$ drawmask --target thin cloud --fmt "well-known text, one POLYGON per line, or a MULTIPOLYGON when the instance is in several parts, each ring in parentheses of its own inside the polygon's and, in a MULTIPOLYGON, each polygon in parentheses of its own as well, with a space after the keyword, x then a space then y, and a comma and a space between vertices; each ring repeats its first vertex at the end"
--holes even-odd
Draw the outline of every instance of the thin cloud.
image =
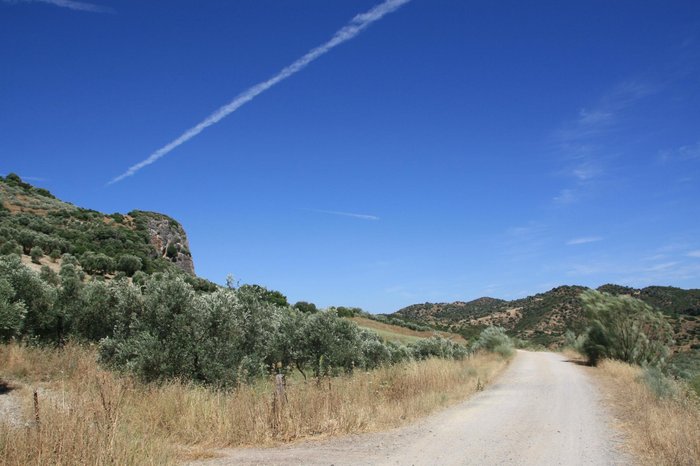
POLYGON ((566 242, 567 245, 578 245, 591 243, 600 241, 604 238, 597 236, 594 236, 590 237, 581 237, 572 239, 566 242))
POLYGON ((599 179, 607 174, 606 159, 611 158, 605 146, 606 137, 617 130, 626 113, 635 103, 658 90, 658 88, 641 81, 626 81, 616 86, 598 100, 592 107, 579 110, 578 116, 554 133, 552 138, 552 142, 558 155, 564 160, 565 167, 559 173, 573 179, 573 183, 553 198, 556 204, 570 204, 578 201, 595 187, 599 179))
POLYGON ((691 251, 687 253, 688 258, 689 257, 696 258, 700 258, 700 250, 694 250, 696 251, 691 251))
POLYGON ((567 188, 560 191, 558 195, 553 198, 554 202, 561 204, 569 204, 577 201, 578 197, 577 192, 573 189, 567 188))
POLYGON ((2 0, 6 3, 14 4, 19 3, 42 3, 73 10, 97 13, 114 13, 114 11, 111 7, 102 6, 90 3, 73 0, 2 0))
POLYGON ((682 146, 675 150, 665 150, 660 152, 659 155, 662 162, 686 161, 691 160, 700 159, 700 142, 694 144, 682 146))
POLYGON ((312 212, 327 214, 333 215, 350 217, 358 219, 375 221, 380 220, 380 217, 374 215, 355 213, 339 211, 334 211, 314 209, 303 209, 312 212))
POLYGON ((245 91, 228 104, 220 108, 200 123, 186 131, 176 139, 152 153, 148 158, 132 166, 124 173, 111 180, 108 184, 113 184, 133 175, 145 167, 155 162, 182 144, 193 138, 210 126, 218 122, 275 85, 297 73, 314 61, 327 53, 337 46, 352 39, 372 24, 382 18, 387 14, 392 13, 411 0, 387 0, 368 11, 356 16, 346 25, 335 33, 331 39, 322 45, 313 49, 271 78, 253 86, 245 91))

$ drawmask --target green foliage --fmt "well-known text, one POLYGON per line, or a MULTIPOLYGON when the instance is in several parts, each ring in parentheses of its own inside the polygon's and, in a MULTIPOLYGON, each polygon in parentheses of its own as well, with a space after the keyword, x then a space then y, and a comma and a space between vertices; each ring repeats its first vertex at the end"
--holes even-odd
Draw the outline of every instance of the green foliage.
POLYGON ((105 274, 114 272, 116 265, 114 259, 102 253, 96 253, 89 251, 81 255, 80 263, 85 271, 91 274, 105 274))
POLYGON ((400 318, 393 316, 381 314, 370 314, 368 313, 363 316, 371 319, 376 321, 406 328, 416 331, 432 331, 436 329, 431 326, 414 322, 404 318, 400 318))
POLYGON ((346 318, 359 316, 365 314, 360 308, 350 307, 345 307, 341 306, 334 309, 339 317, 344 317, 346 318))
POLYGON ((15 292, 11 284, 3 278, 0 278, 0 341, 6 341, 13 337, 20 335, 26 313, 26 308, 23 302, 14 300, 15 296, 15 292))
POLYGON ((278 291, 271 290, 259 285, 251 285, 245 284, 240 287, 239 290, 244 293, 250 293, 254 295, 259 299, 274 305, 282 307, 289 306, 286 296, 278 291))
POLYGON ((640 377, 647 387, 659 398, 670 398, 676 396, 678 392, 677 385, 657 367, 646 367, 640 377))
POLYGON ((435 357, 447 359, 462 359, 468 355, 468 351, 464 346, 442 337, 436 335, 428 339, 419 340, 411 345, 409 347, 414 358, 420 360, 426 359, 431 357, 435 357))
POLYGON ((57 323, 57 315, 54 308, 56 297, 56 290, 49 284, 41 280, 39 276, 20 263, 19 257, 14 255, 0 257, 0 278, 7 282, 13 290, 10 292, 6 291, 5 298, 10 304, 20 303, 26 310, 20 331, 20 335, 32 337, 52 339, 56 337, 57 323))
POLYGON ((0 248, 0 255, 11 255, 9 254, 22 255, 22 247, 16 240, 11 240, 4 243, 0 248))
POLYGON ((592 290, 581 293, 581 299, 587 311, 590 324, 583 348, 591 364, 596 364, 600 358, 605 357, 641 365, 663 365, 670 352, 669 346, 673 343, 672 336, 672 329, 661 314, 642 301, 628 296, 616 296, 592 290))
POLYGON ((303 313, 305 313, 309 314, 318 312, 318 309, 314 303, 311 303, 303 301, 298 301, 300 302, 295 303, 293 307, 299 311, 303 313))
POLYGON ((46 265, 43 265, 40 270, 40 274, 39 275, 42 280, 47 283, 56 287, 60 285, 60 279, 59 275, 46 265))
POLYGON ((286 371, 296 368, 306 377, 307 371, 317 377, 331 376, 359 369, 369 369, 410 359, 431 357, 460 358, 466 355, 465 347, 441 338, 433 338, 408 346, 383 342, 375 333, 360 328, 352 321, 339 317, 335 310, 306 313, 287 305, 280 305, 280 294, 258 286, 242 286, 238 288, 217 288, 212 291, 197 291, 184 275, 175 273, 134 274, 133 284, 126 278, 108 280, 98 274, 84 284, 82 271, 73 256, 64 254, 59 275, 46 266, 37 274, 21 264, 19 256, 0 256, 0 338, 5 340, 14 337, 59 344, 70 338, 100 343, 100 360, 110 367, 131 372, 146 382, 173 379, 188 380, 220 386, 231 386, 266 374, 270 369, 286 371))
MULTIPOLYGON (((178 269, 171 261, 160 257, 161 251, 156 251, 150 242, 150 236, 147 225, 150 218, 167 219, 167 217, 154 213, 135 211, 133 221, 127 221, 127 217, 120 214, 105 215, 94 210, 82 209, 56 199, 45 190, 32 187, 14 175, 0 180, 0 196, 3 200, 3 205, 14 206, 11 213, 6 210, 0 213, 0 254, 16 253, 15 241, 20 244, 23 254, 30 254, 31 249, 38 246, 46 252, 52 251, 52 259, 57 259, 56 254, 70 253, 75 256, 81 257, 88 252, 105 255, 115 261, 115 268, 121 256, 130 255, 138 257, 142 263, 141 269, 148 274, 178 269)), ((89 272, 94 274, 109 273, 103 271, 104 260, 102 265, 89 272)), ((174 244, 176 258, 178 252, 190 254, 178 245, 174 244)), ((178 225, 170 221, 171 225, 178 225)))
POLYGON ((143 263, 141 259, 137 256, 130 254, 124 254, 119 257, 116 265, 116 269, 125 273, 129 277, 133 276, 136 272, 141 270, 143 263))
POLYGON ((505 329, 500 327, 490 326, 483 330, 476 341, 472 346, 472 351, 477 351, 481 350, 495 352, 505 357, 512 356, 514 349, 514 345, 510 338, 506 333, 505 329))
POLYGON ((176 258, 178 254, 178 250, 175 244, 171 243, 167 246, 166 251, 166 256, 171 259, 172 259, 176 258))
POLYGON ((53 262, 55 263, 61 257, 61 253, 60 250, 56 249, 53 249, 50 253, 50 257, 53 262))
POLYGON ((584 355, 584 346, 586 342, 587 338, 586 334, 576 335, 572 330, 567 330, 565 334, 564 342, 564 346, 572 349, 584 355))
POLYGON ((699 396, 700 396, 700 374, 698 374, 689 379, 688 383, 691 389, 699 396))
POLYGON ((38 246, 31 247, 30 254, 33 263, 40 263, 40 259, 44 256, 44 252, 42 248, 38 246))

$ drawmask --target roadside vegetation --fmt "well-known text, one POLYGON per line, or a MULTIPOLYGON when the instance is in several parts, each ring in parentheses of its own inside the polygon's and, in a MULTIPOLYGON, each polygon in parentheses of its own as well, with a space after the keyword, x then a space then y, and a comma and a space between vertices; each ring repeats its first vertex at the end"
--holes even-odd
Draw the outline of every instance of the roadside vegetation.
POLYGON ((180 461, 212 456, 216 448, 236 446, 273 444, 311 437, 321 437, 378 430, 394 427, 460 400, 485 386, 505 364, 506 360, 497 354, 479 353, 460 360, 436 359, 410 360, 400 364, 382 366, 375 370, 304 380, 300 374, 287 379, 283 404, 277 400, 274 375, 263 376, 227 390, 174 379, 158 383, 145 383, 133 376, 106 370, 97 363, 97 348, 69 343, 58 349, 13 343, 0 346, 0 378, 13 381, 17 388, 9 394, 23 406, 18 426, 0 423, 0 464, 14 465, 37 464, 170 464, 180 461), (37 393, 38 405, 33 400, 34 389, 37 393))
POLYGON ((700 398, 683 380, 669 377, 656 369, 646 368, 614 360, 605 360, 600 363, 596 372, 603 381, 606 392, 610 395, 614 411, 626 436, 626 443, 643 465, 697 465, 700 458, 700 398))
POLYGON ((700 454, 700 397, 694 379, 685 372, 669 362, 670 348, 674 342, 672 329, 663 315, 644 302, 629 296, 616 296, 590 289, 580 295, 586 309, 589 327, 579 336, 567 331, 566 342, 569 347, 586 357, 590 365, 598 366, 595 373, 602 381, 628 439, 627 444, 645 465, 696 465, 700 454))
POLYGON ((489 347, 470 348, 437 335, 405 344, 388 341, 342 316, 346 308, 320 310, 304 305, 290 306, 282 294, 258 286, 233 284, 210 291, 193 287, 181 273, 158 273, 106 280, 86 275, 77 258, 64 254, 58 273, 46 268, 37 274, 22 263, 18 254, 0 256, 0 351, 0 381, 7 392, 2 401, 19 405, 14 420, 0 423, 0 464, 165 464, 206 456, 217 447, 266 444, 310 437, 338 435, 392 427, 462 399, 483 387, 506 362, 505 354, 488 353, 489 347))

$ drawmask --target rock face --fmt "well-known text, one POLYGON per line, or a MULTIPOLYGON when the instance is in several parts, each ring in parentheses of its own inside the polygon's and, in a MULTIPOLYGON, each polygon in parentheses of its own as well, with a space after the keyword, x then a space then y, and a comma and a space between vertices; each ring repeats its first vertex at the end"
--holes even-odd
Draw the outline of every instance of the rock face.
POLYGON ((193 259, 189 247, 188 239, 184 230, 180 224, 170 217, 161 214, 150 212, 140 212, 145 222, 144 226, 150 238, 150 242, 157 254, 173 263, 188 274, 195 275, 193 259))

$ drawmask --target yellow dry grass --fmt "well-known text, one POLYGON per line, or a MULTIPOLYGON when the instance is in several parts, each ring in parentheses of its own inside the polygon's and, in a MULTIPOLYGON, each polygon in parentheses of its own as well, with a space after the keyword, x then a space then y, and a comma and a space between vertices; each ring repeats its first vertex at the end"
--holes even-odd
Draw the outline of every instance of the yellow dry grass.
POLYGON ((282 409, 275 410, 273 400, 274 387, 270 379, 227 392, 185 383, 172 382, 160 385, 143 385, 127 377, 102 370, 95 362, 95 350, 71 344, 59 351, 12 345, 0 346, 0 376, 22 387, 16 391, 24 406, 26 426, 18 428, 0 423, 0 465, 50 464, 169 464, 210 455, 210 449, 233 446, 273 444, 311 437, 328 436, 371 431, 393 427, 465 398, 494 377, 505 365, 505 361, 496 355, 479 355, 463 361, 430 360, 399 365, 337 378, 312 381, 290 380, 286 391, 287 401, 282 409), (33 392, 39 388, 39 424, 34 423, 33 392))
POLYGON ((647 386, 641 378, 642 371, 640 367, 616 361, 603 361, 596 370, 611 401, 616 415, 621 421, 630 448, 643 464, 654 465, 700 465, 700 399, 682 383, 676 383, 676 395, 670 398, 659 399, 647 386))
POLYGON ((349 319, 355 322, 359 326, 376 332, 384 339, 388 341, 397 341, 403 343, 410 343, 420 339, 430 338, 436 334, 440 336, 451 340, 457 343, 465 344, 466 340, 460 335, 442 331, 418 331, 399 326, 389 324, 362 317, 353 317, 349 319))

